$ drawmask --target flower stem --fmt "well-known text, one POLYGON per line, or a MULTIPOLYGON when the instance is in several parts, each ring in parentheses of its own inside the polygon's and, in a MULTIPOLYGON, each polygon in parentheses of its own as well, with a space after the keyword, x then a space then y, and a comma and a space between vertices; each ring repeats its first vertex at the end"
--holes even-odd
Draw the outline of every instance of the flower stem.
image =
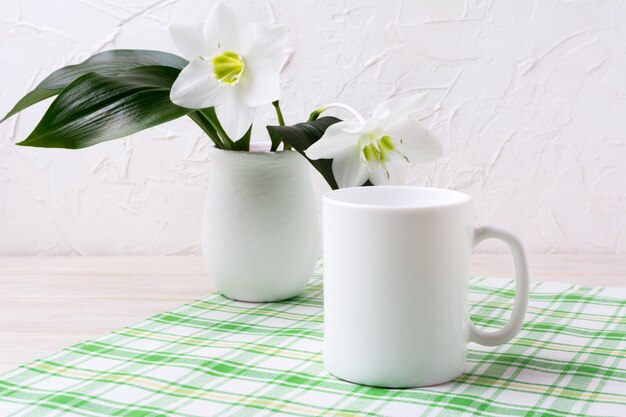
MULTIPOLYGON (((274 107, 276 112, 278 122, 280 126, 284 126, 285 122, 283 116, 280 106, 279 100, 277 100, 271 103, 274 107)), ((283 149, 286 150, 291 150, 292 146, 288 143, 284 141, 283 142, 283 149)))
POLYGON ((346 110, 352 114, 362 126, 365 122, 365 121, 361 114, 352 107, 342 103, 330 103, 323 106, 311 113, 309 120, 310 121, 316 120, 322 113, 332 108, 338 108, 346 110))
POLYGON ((320 109, 317 109, 311 113, 307 122, 316 121, 324 110, 320 109))
POLYGON ((282 112, 280 106, 279 100, 277 100, 271 103, 274 107, 276 112, 278 122, 280 126, 284 126, 285 124, 282 112))
POLYGON ((200 112, 196 111, 188 114, 188 115, 209 137, 215 144, 216 148, 221 149, 225 149, 225 145, 221 140, 215 129, 213 127, 208 119, 200 112))
POLYGON ((216 131, 219 135, 223 141, 225 146, 225 149, 230 150, 235 150, 236 148, 234 143, 227 134, 222 127, 219 121, 215 112, 215 109, 212 107, 205 109, 201 110, 201 112, 209 121, 212 126, 216 131))

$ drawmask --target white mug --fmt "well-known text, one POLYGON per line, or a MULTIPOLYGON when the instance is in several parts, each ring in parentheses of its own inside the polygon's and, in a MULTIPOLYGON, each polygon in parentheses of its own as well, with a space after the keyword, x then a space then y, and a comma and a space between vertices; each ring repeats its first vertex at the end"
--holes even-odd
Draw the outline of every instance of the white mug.
POLYGON ((417 387, 437 384, 454 379, 464 373, 467 342, 474 342, 490 346, 506 343, 517 334, 523 322, 527 306, 529 282, 526 257, 520 240, 505 229, 495 226, 472 227, 471 197, 463 193, 444 189, 396 186, 377 186, 340 189, 326 193, 324 200, 324 360, 327 371, 342 379, 361 384, 384 387, 417 387), (489 332, 477 328, 469 319, 467 302, 469 257, 475 245, 488 238, 500 239, 510 247, 515 262, 516 278, 516 294, 510 321, 500 330, 489 332))

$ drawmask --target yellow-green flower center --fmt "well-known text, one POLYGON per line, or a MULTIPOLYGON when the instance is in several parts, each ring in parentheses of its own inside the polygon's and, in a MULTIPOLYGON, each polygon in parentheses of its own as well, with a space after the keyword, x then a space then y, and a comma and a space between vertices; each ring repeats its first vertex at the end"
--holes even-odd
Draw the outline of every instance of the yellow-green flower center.
POLYGON ((378 138, 372 137, 369 138, 369 142, 362 149, 362 153, 366 163, 375 162, 382 163, 380 162, 385 162, 387 158, 387 154, 395 149, 392 139, 388 136, 383 136, 378 138))
POLYGON ((231 51, 227 51, 219 55, 214 56, 212 60, 215 77, 222 83, 230 85, 234 85, 239 81, 245 70, 245 62, 241 56, 231 51))

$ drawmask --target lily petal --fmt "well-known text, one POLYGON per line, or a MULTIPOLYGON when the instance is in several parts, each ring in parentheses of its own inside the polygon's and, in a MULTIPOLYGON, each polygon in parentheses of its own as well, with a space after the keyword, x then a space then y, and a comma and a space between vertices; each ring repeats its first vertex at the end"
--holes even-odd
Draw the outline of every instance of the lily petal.
POLYGON ((209 76, 212 74, 212 65, 208 61, 197 59, 186 66, 180 73, 171 88, 170 94, 170 98, 173 103, 183 107, 198 109, 214 106, 220 102, 219 98, 221 92, 219 84, 216 79, 209 76))
POLYGON ((386 128, 386 132, 390 137, 394 139, 394 143, 398 146, 398 150, 406 156, 411 163, 419 163, 430 162, 440 157, 443 153, 443 148, 440 142, 433 136, 429 130, 425 128, 418 122, 414 120, 407 119, 395 123, 386 128))
POLYGON ((372 171, 368 177, 374 186, 382 185, 406 185, 408 181, 410 166, 402 157, 393 155, 388 158, 384 166, 380 164, 372 167, 372 171))
POLYGON ((358 148, 353 147, 346 150, 334 158, 332 164, 332 171, 338 186, 341 188, 354 187, 363 185, 368 180, 368 172, 367 168, 360 158, 360 153, 358 148))
POLYGON ((209 57, 214 54, 215 49, 212 49, 209 44, 204 39, 202 25, 197 25, 189 27, 177 25, 172 25, 169 29, 172 40, 180 53, 189 61, 193 61, 201 57, 209 57))
POLYGON ((267 59, 261 58, 246 59, 246 69, 237 86, 240 91, 241 96, 246 105, 254 107, 273 102, 279 98, 280 86, 279 73, 267 59))
POLYGON ((245 51, 247 58, 252 59, 258 57, 262 57, 270 62, 272 66, 275 70, 280 70, 287 56, 287 26, 278 24, 267 25, 253 24, 252 29, 254 40, 249 52, 245 51))
POLYGON ((359 122, 352 120, 348 120, 346 121, 342 121, 334 124, 327 128, 324 136, 329 135, 338 135, 343 134, 354 135, 361 134, 362 130, 362 126, 359 122))
POLYGON ((210 47, 225 51, 231 51, 240 54, 247 50, 252 40, 251 31, 245 29, 234 12, 222 2, 218 2, 213 6, 203 27, 204 40, 210 43, 210 47))
POLYGON ((230 87, 224 88, 225 100, 215 107, 216 114, 224 130, 233 141, 240 139, 246 133, 255 118, 256 107, 251 107, 245 104, 236 90, 230 87))
POLYGON ((406 98, 394 98, 387 100, 382 103, 373 111, 372 118, 381 120, 383 125, 391 124, 397 121, 408 119, 410 116, 425 105, 427 101, 428 93, 417 94, 406 98))
POLYGON ((359 151, 358 146, 359 134, 345 132, 354 128, 358 123, 351 121, 343 121, 331 125, 320 139, 309 147, 305 152, 307 157, 314 160, 321 159, 328 159, 333 158, 346 152, 351 149, 358 153, 359 151))

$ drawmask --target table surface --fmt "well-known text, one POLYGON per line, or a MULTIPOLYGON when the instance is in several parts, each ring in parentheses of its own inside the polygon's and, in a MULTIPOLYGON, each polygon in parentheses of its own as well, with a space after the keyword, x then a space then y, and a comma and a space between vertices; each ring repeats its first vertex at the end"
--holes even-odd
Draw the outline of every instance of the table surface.
MULTIPOLYGON (((200 257, 172 256, 168 257, 0 257, 0 373, 34 359, 48 355, 70 345, 108 333, 121 327, 133 324, 158 313, 169 310, 183 303, 200 298, 212 291, 212 285, 205 271, 200 257)), ((626 255, 584 254, 530 255, 531 279, 537 281, 555 281, 592 286, 626 287, 626 255)), ((478 254, 471 257, 471 274, 504 277, 513 277, 512 261, 509 255, 488 255, 478 254)))

